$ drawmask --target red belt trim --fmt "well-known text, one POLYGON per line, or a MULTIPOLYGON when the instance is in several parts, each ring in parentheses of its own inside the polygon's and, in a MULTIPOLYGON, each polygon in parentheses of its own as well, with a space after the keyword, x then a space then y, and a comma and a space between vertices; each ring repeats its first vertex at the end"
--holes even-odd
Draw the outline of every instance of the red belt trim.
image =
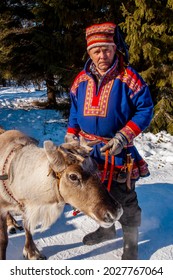
POLYGON ((104 143, 106 143, 112 138, 107 138, 99 136, 92 134, 85 133, 84 131, 80 131, 79 134, 80 135, 84 137, 86 139, 91 141, 95 140, 99 140, 104 143))

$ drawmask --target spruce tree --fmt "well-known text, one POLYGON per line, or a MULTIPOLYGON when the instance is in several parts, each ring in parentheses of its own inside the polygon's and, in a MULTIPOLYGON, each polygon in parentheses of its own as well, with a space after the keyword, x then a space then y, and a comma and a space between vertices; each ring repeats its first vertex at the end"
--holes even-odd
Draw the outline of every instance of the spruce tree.
POLYGON ((0 57, 0 64, 4 70, 3 74, 8 73, 20 83, 32 80, 46 80, 49 104, 55 104, 55 94, 61 87, 67 90, 71 84, 74 77, 78 71, 82 69, 85 60, 87 56, 86 50, 85 33, 85 29, 88 25, 108 19, 110 9, 107 5, 107 1, 94 1, 58 0, 39 0, 35 1, 17 0, 6 1, 2 0, 0 10, 2 20, 0 22, 0 30, 2 34, 0 38, 0 44, 2 47, 0 57))
POLYGON ((120 25, 126 34, 126 41, 129 45, 130 63, 140 72, 142 76, 148 83, 150 87, 154 103, 156 104, 154 117, 150 127, 150 130, 157 133, 159 130, 164 129, 173 134, 173 108, 172 104, 173 100, 173 25, 173 0, 155 0, 151 1, 145 0, 135 0, 133 1, 127 1, 122 7, 124 22, 120 25), (163 107, 164 109, 164 115, 163 112, 163 107))

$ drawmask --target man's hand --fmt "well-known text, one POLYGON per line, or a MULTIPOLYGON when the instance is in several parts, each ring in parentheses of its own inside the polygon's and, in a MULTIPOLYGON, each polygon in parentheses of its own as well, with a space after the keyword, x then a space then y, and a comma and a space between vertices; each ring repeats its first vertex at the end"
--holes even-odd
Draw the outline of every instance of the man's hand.
POLYGON ((116 155, 120 153, 121 153, 122 150, 125 145, 127 145, 127 141, 126 137, 122 134, 118 132, 117 132, 114 138, 113 138, 104 146, 100 149, 102 155, 103 154, 107 151, 105 150, 109 150, 109 155, 116 155))

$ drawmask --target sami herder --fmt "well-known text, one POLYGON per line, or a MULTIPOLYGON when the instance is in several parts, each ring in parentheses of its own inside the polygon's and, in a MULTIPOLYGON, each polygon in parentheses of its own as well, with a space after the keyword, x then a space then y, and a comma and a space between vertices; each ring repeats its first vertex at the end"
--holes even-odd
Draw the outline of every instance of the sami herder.
MULTIPOLYGON (((138 228, 141 223, 141 209, 138 204, 137 195, 135 191, 135 183, 140 177, 149 176, 147 164, 142 158, 133 144, 133 139, 143 131, 149 124, 152 118, 153 112, 153 104, 148 86, 142 78, 127 62, 127 48, 119 32, 118 26, 111 22, 99 23, 86 28, 87 50, 89 57, 82 71, 77 76, 71 88, 70 94, 71 100, 71 107, 67 131, 65 138, 65 142, 71 142, 78 141, 80 134, 87 140, 92 140, 101 139, 100 143, 95 145, 90 155, 97 163, 105 185, 109 187, 110 192, 115 199, 120 202, 123 208, 123 213, 119 220, 122 226, 123 236, 123 252, 122 259, 131 260, 138 259, 138 228)), ((88 234, 83 238, 83 243, 90 246, 116 237, 115 224, 109 228, 100 227, 95 231, 88 234)))

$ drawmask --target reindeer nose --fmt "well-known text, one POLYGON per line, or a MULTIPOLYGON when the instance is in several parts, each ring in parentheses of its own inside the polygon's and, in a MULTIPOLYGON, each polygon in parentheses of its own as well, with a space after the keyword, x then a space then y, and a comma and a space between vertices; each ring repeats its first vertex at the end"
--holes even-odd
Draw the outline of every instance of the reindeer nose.
POLYGON ((119 220, 119 219, 123 213, 123 209, 120 203, 116 202, 116 206, 113 211, 108 211, 110 210, 105 211, 104 216, 104 222, 107 223, 113 223, 117 220, 119 220))
POLYGON ((104 217, 104 222, 109 223, 113 223, 115 221, 115 217, 113 216, 112 215, 109 211, 106 211, 104 217))

